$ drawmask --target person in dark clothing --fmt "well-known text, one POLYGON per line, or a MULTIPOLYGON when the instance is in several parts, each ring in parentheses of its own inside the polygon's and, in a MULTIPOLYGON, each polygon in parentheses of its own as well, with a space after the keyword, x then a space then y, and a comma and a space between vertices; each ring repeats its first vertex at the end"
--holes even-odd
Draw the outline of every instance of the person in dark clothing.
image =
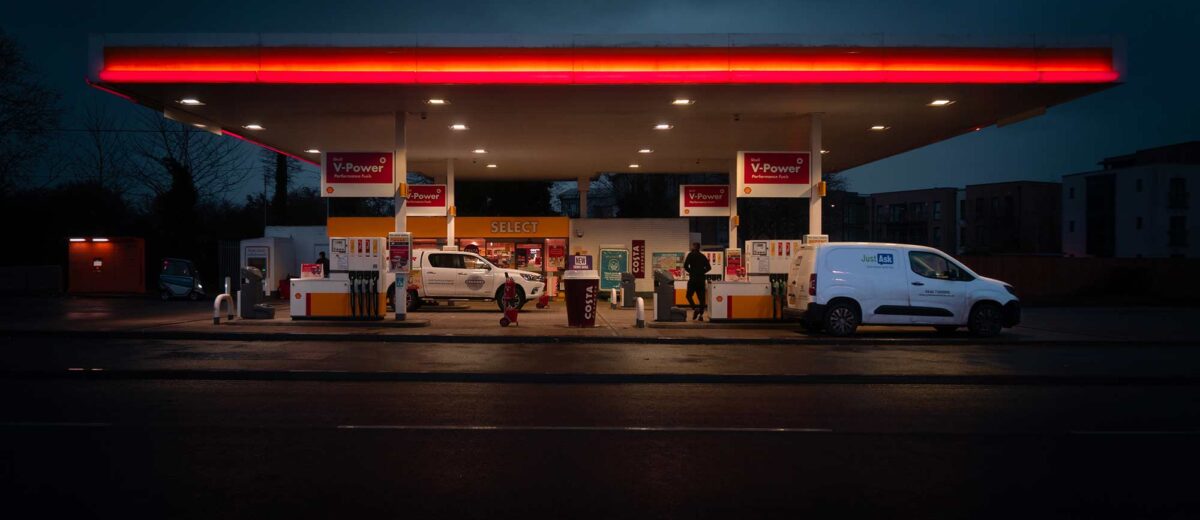
POLYGON ((329 277, 329 261, 324 252, 318 252, 319 256, 316 263, 322 266, 322 271, 324 279, 329 277))
POLYGON ((686 298, 689 304, 694 307, 693 320, 699 321, 703 319, 703 315, 706 308, 705 281, 705 275, 711 268, 711 264, 706 256, 700 252, 700 243, 693 243, 691 250, 685 259, 683 268, 690 275, 687 284, 686 298), (698 296, 698 302, 692 300, 694 295, 698 296))

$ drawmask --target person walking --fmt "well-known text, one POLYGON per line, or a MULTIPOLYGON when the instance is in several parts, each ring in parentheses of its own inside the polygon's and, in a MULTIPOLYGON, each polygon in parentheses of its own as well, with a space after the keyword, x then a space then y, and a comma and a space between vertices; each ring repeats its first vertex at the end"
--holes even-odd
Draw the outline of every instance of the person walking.
POLYGON ((321 265, 324 278, 329 278, 329 261, 326 256, 325 252, 318 252, 319 256, 316 262, 319 265, 321 265))
POLYGON ((700 243, 693 243, 691 250, 684 260, 684 269, 688 274, 686 297, 687 301, 694 309, 693 321, 702 321, 706 307, 705 276, 711 268, 711 264, 706 256, 700 252, 700 243), (693 295, 698 296, 698 303, 693 300, 693 295))

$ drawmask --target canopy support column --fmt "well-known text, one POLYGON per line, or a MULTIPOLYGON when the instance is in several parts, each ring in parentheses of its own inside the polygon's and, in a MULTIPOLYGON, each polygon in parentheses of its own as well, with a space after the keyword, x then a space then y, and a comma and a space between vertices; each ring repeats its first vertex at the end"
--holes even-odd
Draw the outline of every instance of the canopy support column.
POLYGON ((587 177, 579 177, 577 181, 579 197, 579 218, 584 219, 588 218, 588 212, 587 197, 590 186, 590 179, 587 177))
POLYGON ((810 177, 811 186, 809 212, 809 235, 822 235, 822 198, 818 192, 818 187, 822 181, 822 113, 810 113, 809 117, 810 123, 810 177))
POLYGON ((729 168, 728 186, 729 202, 729 217, 728 224, 729 248, 738 248, 740 245, 738 239, 738 230, 739 220, 738 216, 737 169, 736 161, 729 168))
MULTIPOLYGON (((407 227, 407 159, 406 136, 406 121, 407 113, 397 111, 394 115, 393 171, 395 222, 395 232, 405 232, 407 227)), ((406 319, 407 299, 407 275, 398 272, 395 279, 394 294, 393 300, 396 320, 402 320, 406 319)))
POLYGON ((455 195, 455 168, 454 159, 451 158, 446 160, 446 202, 447 206, 446 223, 446 246, 457 251, 455 232, 455 220, 456 216, 455 195))

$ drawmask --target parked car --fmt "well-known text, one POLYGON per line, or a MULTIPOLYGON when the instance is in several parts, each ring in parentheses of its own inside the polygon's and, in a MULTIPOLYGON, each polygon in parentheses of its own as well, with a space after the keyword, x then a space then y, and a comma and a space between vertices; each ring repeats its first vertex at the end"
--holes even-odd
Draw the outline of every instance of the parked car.
MULTIPOLYGON (((413 253, 407 307, 409 311, 417 310, 422 303, 440 300, 494 300, 502 312, 505 308, 502 301, 504 283, 506 276, 512 278, 517 285, 518 309, 545 290, 544 284, 545 280, 541 274, 514 269, 506 269, 497 267, 478 254, 462 251, 417 250, 413 253)), ((394 287, 389 289, 389 305, 393 305, 391 299, 394 287)))
POLYGON ((860 324, 933 326, 940 332, 951 332, 965 326, 975 335, 992 336, 1000 333, 1002 328, 1015 326, 1020 320, 1020 304, 1013 287, 1001 281, 980 276, 939 250, 925 246, 881 243, 828 243, 803 247, 792 263, 788 277, 786 295, 788 313, 800 317, 809 328, 840 336, 851 335, 860 324))
POLYGON ((193 301, 199 300, 206 295, 204 288, 200 279, 199 274, 190 260, 174 258, 163 258, 158 280, 158 287, 160 298, 165 301, 175 298, 186 298, 193 301))

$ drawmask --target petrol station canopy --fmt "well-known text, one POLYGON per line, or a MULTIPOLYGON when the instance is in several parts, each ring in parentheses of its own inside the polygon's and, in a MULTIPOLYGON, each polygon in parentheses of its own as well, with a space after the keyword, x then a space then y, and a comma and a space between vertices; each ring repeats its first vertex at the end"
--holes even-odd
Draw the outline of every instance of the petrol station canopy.
POLYGON ((409 164, 436 163, 455 158, 458 179, 573 179, 602 172, 727 172, 738 150, 806 150, 809 144, 807 113, 823 113, 824 171, 840 171, 993 125, 1014 122, 1043 113, 1047 108, 1119 84, 1122 75, 1121 50, 1107 39, 1083 42, 1042 41, 1034 38, 1006 42, 897 40, 876 36, 819 40, 796 35, 591 36, 491 35, 93 35, 87 77, 92 85, 208 131, 236 136, 314 163, 322 151, 385 151, 393 149, 397 114, 406 113, 405 136, 409 164))

